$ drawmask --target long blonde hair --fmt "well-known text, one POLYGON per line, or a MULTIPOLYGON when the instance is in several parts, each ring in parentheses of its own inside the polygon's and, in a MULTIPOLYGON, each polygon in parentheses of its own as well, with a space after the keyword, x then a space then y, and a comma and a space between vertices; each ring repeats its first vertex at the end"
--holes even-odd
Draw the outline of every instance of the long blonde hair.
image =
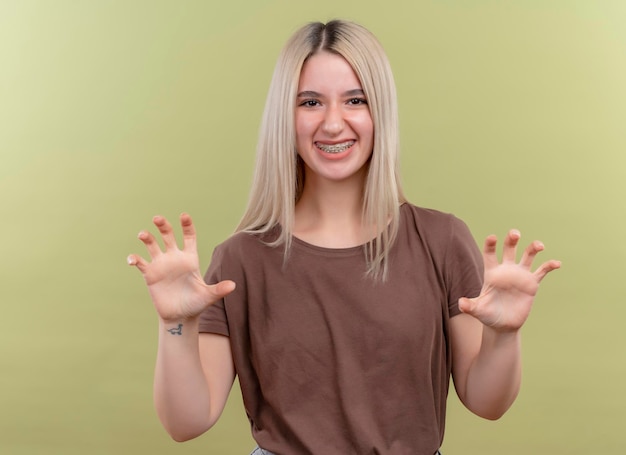
POLYGON ((270 86, 262 119, 257 149, 256 167, 247 208, 236 230, 252 233, 264 233, 280 225, 280 233, 272 246, 284 245, 287 260, 291 244, 295 204, 301 195, 304 183, 303 164, 296 151, 295 122, 296 96, 302 67, 307 58, 316 53, 326 51, 340 55, 352 66, 360 81, 367 100, 374 126, 374 144, 363 196, 363 225, 375 227, 376 235, 364 248, 368 263, 367 275, 385 278, 387 271, 387 255, 397 235, 399 219, 399 205, 405 201, 399 180, 398 160, 399 150, 398 112, 395 84, 389 63, 383 48, 373 34, 360 25, 347 21, 336 20, 326 23, 310 23, 295 32, 285 45, 277 61, 270 86))

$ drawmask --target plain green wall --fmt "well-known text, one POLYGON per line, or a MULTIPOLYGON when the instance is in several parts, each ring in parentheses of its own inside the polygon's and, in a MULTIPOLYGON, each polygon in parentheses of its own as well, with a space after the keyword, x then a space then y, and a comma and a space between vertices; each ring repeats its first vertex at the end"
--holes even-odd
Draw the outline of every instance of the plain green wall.
POLYGON ((546 279, 525 330, 523 391, 511 411, 498 422, 486 422, 466 412, 451 393, 445 454, 624 454, 623 429, 626 401, 621 378, 626 374, 624 316, 624 172, 626 161, 626 3, 621 1, 543 0, 337 1, 141 1, 0 0, 0 318, 0 452, 8 454, 247 454, 253 443, 236 388, 219 426, 197 440, 181 445, 170 441, 156 419, 150 396, 156 341, 156 318, 139 273, 124 264, 128 252, 145 253, 135 235, 158 213, 174 218, 184 210, 194 215, 200 234, 200 255, 205 268, 213 247, 231 232, 244 208, 251 175, 259 120, 275 59, 286 38, 304 22, 339 17, 360 21, 378 35, 389 55, 397 80, 401 109, 403 182, 413 203, 455 213, 469 224, 478 241, 491 232, 503 235, 510 226, 521 229, 525 242, 538 237, 548 245, 544 256, 563 260, 563 268, 546 279))

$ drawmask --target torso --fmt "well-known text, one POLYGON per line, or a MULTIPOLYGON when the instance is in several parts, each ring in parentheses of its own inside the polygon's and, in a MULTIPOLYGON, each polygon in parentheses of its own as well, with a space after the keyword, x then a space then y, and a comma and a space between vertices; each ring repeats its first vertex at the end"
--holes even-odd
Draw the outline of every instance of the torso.
MULTIPOLYGON (((450 367, 449 344, 447 337, 448 318, 458 312, 451 290, 471 294, 480 290, 480 266, 475 257, 468 258, 468 267, 478 272, 463 283, 450 282, 461 278, 452 277, 444 264, 452 233, 464 230, 459 221, 448 215, 404 205, 401 230, 390 256, 390 279, 383 284, 364 277, 365 261, 362 247, 325 248, 294 237, 291 255, 284 268, 282 251, 265 245, 253 236, 238 234, 222 246, 209 271, 209 281, 230 278, 238 284, 236 291, 205 314, 201 330, 228 334, 254 436, 262 447, 277 453, 408 454, 435 452, 442 440, 450 367)), ((468 232, 462 232, 463 241, 474 242, 468 232)))

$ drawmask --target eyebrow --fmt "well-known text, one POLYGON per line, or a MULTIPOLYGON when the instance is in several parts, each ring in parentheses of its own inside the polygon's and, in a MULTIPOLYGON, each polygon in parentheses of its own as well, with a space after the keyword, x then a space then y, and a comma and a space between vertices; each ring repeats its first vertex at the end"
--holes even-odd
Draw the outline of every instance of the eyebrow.
MULTIPOLYGON (((315 91, 310 91, 306 90, 308 91, 303 91, 298 93, 297 96, 299 98, 318 98, 322 96, 321 94, 315 91)), ((347 91, 343 93, 343 96, 364 96, 364 91, 361 89, 353 89, 347 91)))

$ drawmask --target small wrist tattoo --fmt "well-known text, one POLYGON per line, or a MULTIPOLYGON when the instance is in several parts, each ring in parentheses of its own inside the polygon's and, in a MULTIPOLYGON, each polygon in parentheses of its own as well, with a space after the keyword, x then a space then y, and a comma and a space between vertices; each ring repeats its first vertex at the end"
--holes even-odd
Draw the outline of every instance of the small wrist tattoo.
POLYGON ((180 322, 176 328, 167 329, 168 332, 173 335, 182 335, 182 330, 183 324, 181 323, 180 322))

